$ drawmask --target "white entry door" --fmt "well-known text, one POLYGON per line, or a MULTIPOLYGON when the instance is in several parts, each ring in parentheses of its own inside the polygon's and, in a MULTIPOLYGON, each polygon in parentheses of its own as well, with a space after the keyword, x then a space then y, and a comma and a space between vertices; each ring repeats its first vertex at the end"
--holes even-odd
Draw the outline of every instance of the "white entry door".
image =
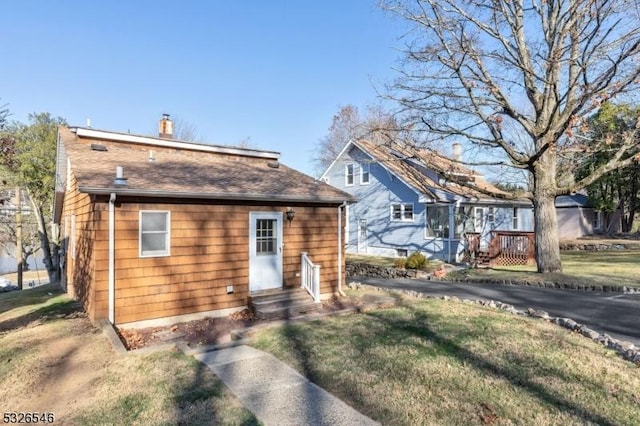
POLYGON ((250 212, 250 236, 249 249, 250 253, 249 276, 249 283, 251 292, 278 288, 282 288, 282 251, 283 247, 282 238, 282 221, 283 217, 281 212, 250 212))

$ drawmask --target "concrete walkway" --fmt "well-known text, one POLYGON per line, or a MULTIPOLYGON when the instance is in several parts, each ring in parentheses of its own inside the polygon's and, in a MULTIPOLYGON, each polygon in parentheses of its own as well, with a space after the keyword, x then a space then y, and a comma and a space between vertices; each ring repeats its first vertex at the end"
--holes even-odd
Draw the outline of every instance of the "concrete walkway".
POLYGON ((193 356, 208 366, 230 389, 253 414, 266 425, 378 425, 374 421, 355 410, 337 398, 313 383, 273 356, 269 354, 247 346, 237 346, 229 348, 195 355, 193 356))

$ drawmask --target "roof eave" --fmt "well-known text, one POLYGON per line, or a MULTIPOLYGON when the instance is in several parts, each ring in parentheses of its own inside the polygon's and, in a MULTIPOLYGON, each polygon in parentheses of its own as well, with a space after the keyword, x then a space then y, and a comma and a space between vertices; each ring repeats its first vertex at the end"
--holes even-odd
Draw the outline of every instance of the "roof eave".
POLYGON ((114 193, 121 196, 164 198, 197 199, 218 200, 222 200, 262 202, 266 201, 287 202, 301 202, 331 204, 354 203, 357 199, 348 196, 342 197, 318 196, 314 197, 291 195, 269 194, 237 193, 213 193, 170 191, 154 190, 134 189, 118 187, 112 187, 108 188, 79 186, 79 192, 97 195, 108 195, 114 193))

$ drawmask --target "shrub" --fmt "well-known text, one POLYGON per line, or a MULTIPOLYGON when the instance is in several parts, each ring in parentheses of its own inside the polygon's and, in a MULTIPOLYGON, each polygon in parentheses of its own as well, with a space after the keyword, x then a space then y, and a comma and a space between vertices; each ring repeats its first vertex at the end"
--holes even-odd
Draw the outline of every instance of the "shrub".
POLYGON ((395 268, 404 269, 407 267, 407 259, 405 258, 398 258, 394 260, 394 266, 395 268))
POLYGON ((419 252, 413 252, 406 260, 406 268, 411 269, 421 269, 425 268, 427 264, 427 260, 425 256, 419 252))

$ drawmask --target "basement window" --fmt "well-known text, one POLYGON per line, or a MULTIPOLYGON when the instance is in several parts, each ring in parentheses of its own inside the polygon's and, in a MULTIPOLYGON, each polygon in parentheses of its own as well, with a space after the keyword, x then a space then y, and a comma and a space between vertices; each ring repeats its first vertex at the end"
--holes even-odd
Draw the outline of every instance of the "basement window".
POLYGON ((139 228, 140 232, 139 237, 140 257, 161 257, 170 255, 170 211, 140 211, 139 228))

